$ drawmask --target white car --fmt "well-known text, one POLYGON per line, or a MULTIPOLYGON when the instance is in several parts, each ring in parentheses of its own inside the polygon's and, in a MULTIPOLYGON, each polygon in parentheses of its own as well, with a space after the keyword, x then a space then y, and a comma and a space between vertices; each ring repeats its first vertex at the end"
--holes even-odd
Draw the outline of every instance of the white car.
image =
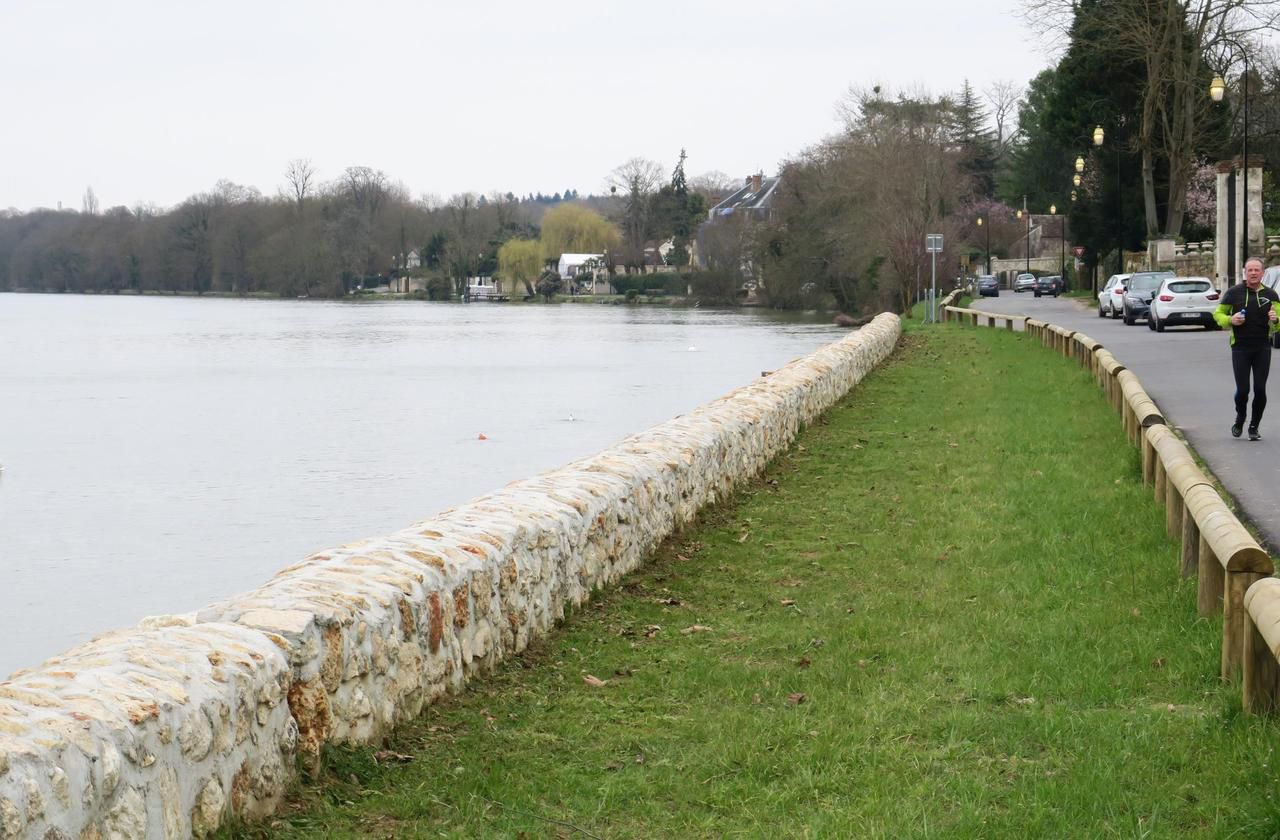
POLYGON ((1150 304, 1149 326, 1153 331, 1163 332, 1167 326, 1176 326, 1199 324, 1210 330, 1219 328, 1213 318, 1213 314, 1220 302, 1220 295, 1208 277, 1173 277, 1164 280, 1150 304))
POLYGON ((1033 291, 1036 289, 1037 282, 1035 275, 1028 273, 1019 273, 1015 279, 1013 286, 1014 292, 1033 291))
POLYGON ((1112 275, 1098 294, 1098 317, 1104 317, 1119 318, 1123 303, 1124 287, 1130 275, 1126 273, 1112 275))

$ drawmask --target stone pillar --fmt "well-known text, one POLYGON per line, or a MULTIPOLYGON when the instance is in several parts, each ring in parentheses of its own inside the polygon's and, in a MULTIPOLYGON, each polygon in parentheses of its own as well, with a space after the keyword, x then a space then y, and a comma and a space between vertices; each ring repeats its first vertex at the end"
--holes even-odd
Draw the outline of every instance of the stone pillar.
POLYGON ((1225 287, 1229 275, 1234 275, 1237 284, 1242 278, 1240 270, 1244 260, 1251 255, 1262 255, 1265 248, 1265 232, 1261 215, 1262 199, 1262 157, 1253 155, 1249 160, 1248 177, 1248 197, 1244 196, 1242 159, 1238 157, 1218 164, 1216 197, 1217 215, 1214 264, 1218 282, 1225 287), (1246 205, 1248 210, 1248 240, 1244 242, 1246 205))

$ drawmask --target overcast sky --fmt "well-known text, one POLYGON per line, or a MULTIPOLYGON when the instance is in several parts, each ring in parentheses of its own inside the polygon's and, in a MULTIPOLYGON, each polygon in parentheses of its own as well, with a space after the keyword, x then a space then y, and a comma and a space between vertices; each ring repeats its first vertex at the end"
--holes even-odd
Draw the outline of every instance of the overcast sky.
POLYGON ((979 92, 998 79, 1024 84, 1048 63, 1047 49, 1013 14, 1019 0, 906 0, 870 3, 865 0, 658 0, 629 4, 576 0, 453 2, 281 0, 0 0, 0 89, 6 126, 0 132, 0 207, 80 207, 85 188, 92 185, 102 207, 148 201, 168 207, 224 178, 274 194, 289 159, 310 158, 325 181, 352 165, 368 165, 405 184, 413 197, 463 192, 599 192, 612 168, 635 155, 672 167, 682 146, 688 150, 687 174, 719 170, 738 178, 758 169, 772 174, 783 160, 837 129, 834 105, 851 85, 953 91, 967 78, 979 92))

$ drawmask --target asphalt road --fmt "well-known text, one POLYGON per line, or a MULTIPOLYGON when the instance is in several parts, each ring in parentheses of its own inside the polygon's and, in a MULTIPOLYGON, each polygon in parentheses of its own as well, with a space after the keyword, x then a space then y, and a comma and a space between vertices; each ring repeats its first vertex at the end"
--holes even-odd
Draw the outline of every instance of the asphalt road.
POLYGON ((994 312, 1028 315, 1082 332, 1096 340, 1137 375, 1170 424, 1180 430, 1261 533, 1273 555, 1280 546, 1280 493, 1277 489, 1277 445, 1280 441, 1280 366, 1272 370, 1277 379, 1269 382, 1268 393, 1271 402, 1261 424, 1263 441, 1231 438, 1229 430, 1234 418, 1234 384, 1230 367, 1229 332, 1192 327, 1167 328, 1163 334, 1149 330, 1145 321, 1126 327, 1120 319, 1098 318, 1096 301, 1046 297, 1002 290, 998 298, 983 298, 972 306, 994 312))

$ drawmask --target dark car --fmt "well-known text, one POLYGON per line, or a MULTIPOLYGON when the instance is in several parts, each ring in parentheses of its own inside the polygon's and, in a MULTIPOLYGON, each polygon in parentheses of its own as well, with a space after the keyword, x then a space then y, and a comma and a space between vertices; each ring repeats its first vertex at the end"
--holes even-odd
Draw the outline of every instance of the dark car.
POLYGON ((1037 298, 1043 295, 1051 295, 1056 298, 1060 293, 1062 288, 1061 276, 1056 275, 1047 275, 1037 279, 1034 293, 1037 298))
POLYGON ((997 279, 993 276, 981 276, 977 278, 978 291, 980 296, 985 297, 989 296, 994 297, 999 296, 999 284, 997 279))
POLYGON ((1150 319, 1150 303, 1164 280, 1174 276, 1173 272, 1167 271, 1141 272, 1132 274, 1126 283, 1123 297, 1122 314, 1123 322, 1127 325, 1134 325, 1138 319, 1150 319))

